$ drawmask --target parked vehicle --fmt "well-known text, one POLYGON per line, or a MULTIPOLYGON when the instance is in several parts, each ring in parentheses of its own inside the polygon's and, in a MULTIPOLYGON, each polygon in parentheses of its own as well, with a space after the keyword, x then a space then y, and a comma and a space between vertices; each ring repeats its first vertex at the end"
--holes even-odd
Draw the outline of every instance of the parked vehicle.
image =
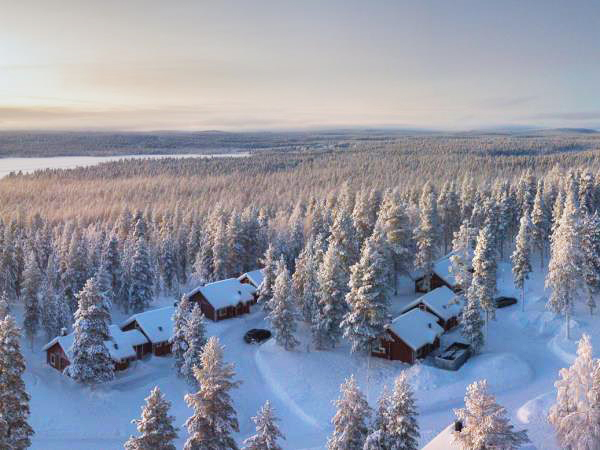
POLYGON ((254 343, 259 343, 263 342, 267 340, 271 337, 271 333, 269 330, 261 329, 250 329, 244 336, 244 341, 249 344, 254 343))
POLYGON ((501 296, 494 299, 495 307, 498 308, 503 308, 517 303, 517 299, 512 297, 501 296))

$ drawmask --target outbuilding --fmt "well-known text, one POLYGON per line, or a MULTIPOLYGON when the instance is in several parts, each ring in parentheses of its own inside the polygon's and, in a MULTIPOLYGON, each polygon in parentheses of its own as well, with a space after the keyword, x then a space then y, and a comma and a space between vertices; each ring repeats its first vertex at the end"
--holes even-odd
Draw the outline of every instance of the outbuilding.
POLYGON ((171 353, 171 346, 170 341, 173 335, 173 323, 172 318, 176 308, 170 306, 147 311, 133 315, 121 324, 122 331, 138 330, 146 337, 146 343, 140 350, 142 356, 146 354, 151 353, 156 356, 162 356, 171 353))
POLYGON ((423 358, 440 346, 440 336, 444 333, 444 329, 438 324, 438 318, 434 315, 417 307, 395 318, 386 328, 386 336, 378 340, 377 345, 372 351, 371 355, 391 360, 398 360, 406 363, 413 364, 419 359, 423 358))
POLYGON ((433 267, 433 272, 431 278, 429 290, 425 288, 425 277, 422 271, 418 271, 412 274, 412 277, 415 281, 415 292, 425 293, 442 286, 446 286, 454 292, 458 292, 462 289, 456 280, 455 275, 451 270, 451 263, 450 258, 455 254, 452 252, 434 262, 433 267))
POLYGON ((405 306, 401 312, 404 313, 416 308, 424 310, 438 317, 438 323, 447 331, 458 325, 458 320, 462 310, 462 298, 445 285, 434 289, 405 306))
POLYGON ((203 314, 209 319, 214 321, 218 321, 250 313, 250 306, 255 303, 256 288, 252 284, 242 283, 238 278, 231 278, 199 286, 187 295, 189 300, 200 305, 203 314))
POLYGON ((255 269, 257 270, 250 271, 243 274, 237 279, 244 284, 249 284, 253 286, 258 292, 264 280, 264 275, 262 269, 255 269))

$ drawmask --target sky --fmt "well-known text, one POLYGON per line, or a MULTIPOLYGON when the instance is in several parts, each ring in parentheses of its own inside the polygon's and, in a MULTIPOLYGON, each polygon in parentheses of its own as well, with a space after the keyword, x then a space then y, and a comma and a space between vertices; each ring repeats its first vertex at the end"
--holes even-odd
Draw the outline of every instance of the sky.
POLYGON ((189 0, 0 0, 0 129, 237 130, 294 129, 341 127, 393 127, 460 130, 508 126, 577 127, 600 128, 600 0, 471 0, 221 0, 215 1, 189 0))

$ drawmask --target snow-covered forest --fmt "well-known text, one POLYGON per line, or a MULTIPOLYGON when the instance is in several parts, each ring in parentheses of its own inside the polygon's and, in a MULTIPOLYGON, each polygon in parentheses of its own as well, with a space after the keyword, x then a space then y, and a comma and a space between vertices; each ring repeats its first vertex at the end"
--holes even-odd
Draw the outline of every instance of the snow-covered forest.
POLYGON ((326 148, 262 149, 245 158, 125 160, 92 167, 10 176, 0 180, 0 370, 0 447, 33 448, 222 449, 419 449, 457 418, 464 430, 455 434, 455 448, 600 448, 600 361, 594 358, 593 345, 600 346, 597 306, 600 282, 600 139, 596 135, 559 133, 533 136, 504 135, 394 136, 349 141, 332 139, 326 148), (451 267, 464 303, 455 335, 471 345, 474 356, 452 376, 425 363, 409 364, 372 358, 371 351, 403 306, 415 299, 414 276, 419 272, 428 288, 437 259, 452 252, 451 267), (116 372, 104 344, 111 325, 130 315, 176 303, 171 356, 140 361, 123 372, 116 372), (210 323, 185 295, 199 285, 238 276, 260 268, 264 279, 249 317, 210 323), (72 361, 63 376, 47 366, 41 348, 56 336, 74 332, 72 361), (272 330, 273 340, 250 348, 240 338, 252 325, 272 330), (122 422, 110 437, 93 425, 95 412, 108 416, 109 423, 122 422), (519 304, 497 310, 497 295, 517 296, 519 304), (57 398, 67 412, 55 413, 57 398))

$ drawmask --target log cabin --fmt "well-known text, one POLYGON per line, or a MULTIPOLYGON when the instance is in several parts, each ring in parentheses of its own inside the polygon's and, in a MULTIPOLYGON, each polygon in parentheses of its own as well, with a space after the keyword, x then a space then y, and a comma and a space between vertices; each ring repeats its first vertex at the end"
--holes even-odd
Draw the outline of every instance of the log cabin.
POLYGON ((418 298, 404 307, 401 312, 404 313, 416 308, 424 310, 438 317, 438 324, 443 327, 446 332, 458 325, 458 321, 462 310, 462 298, 446 286, 441 286, 432 290, 426 294, 418 298))
POLYGON ((146 337, 146 343, 141 350, 142 356, 151 353, 156 356, 163 356, 171 353, 171 346, 170 341, 173 335, 173 325, 172 318, 176 307, 171 306, 147 311, 133 315, 121 324, 122 331, 138 330, 146 337))
MULTIPOLYGON (((114 370, 123 370, 129 367, 130 362, 134 361, 142 357, 142 348, 147 342, 145 336, 137 330, 133 330, 124 332, 117 325, 109 325, 109 339, 103 342, 114 362, 114 370)), ((54 337, 43 349, 46 353, 46 361, 52 367, 61 372, 71 364, 72 355, 71 350, 75 337, 74 333, 54 337)))
POLYGON ((256 288, 252 285, 247 283, 242 283, 239 279, 233 278, 228 279, 206 284, 195 289, 187 295, 190 301, 198 303, 205 317, 213 321, 218 321, 250 313, 250 306, 256 302, 255 296, 256 292, 256 288))
POLYGON ((438 318, 434 315, 417 307, 395 318, 386 328, 386 336, 378 340, 372 351, 373 356, 379 357, 391 360, 398 360, 406 363, 413 364, 419 359, 423 358, 440 346, 440 336, 444 333, 444 329, 438 324, 438 318))
POLYGON ((264 280, 264 276, 262 270, 263 269, 257 269, 243 274, 237 279, 243 284, 248 284, 252 286, 256 289, 255 300, 258 296, 258 292, 264 280))
POLYGON ((461 292, 461 287, 457 282, 454 274, 451 270, 451 263, 450 258, 455 254, 452 252, 434 262, 432 275, 429 290, 425 286, 425 278, 422 271, 416 271, 411 276, 415 282, 415 292, 424 293, 440 287, 445 286, 455 292, 461 292))

